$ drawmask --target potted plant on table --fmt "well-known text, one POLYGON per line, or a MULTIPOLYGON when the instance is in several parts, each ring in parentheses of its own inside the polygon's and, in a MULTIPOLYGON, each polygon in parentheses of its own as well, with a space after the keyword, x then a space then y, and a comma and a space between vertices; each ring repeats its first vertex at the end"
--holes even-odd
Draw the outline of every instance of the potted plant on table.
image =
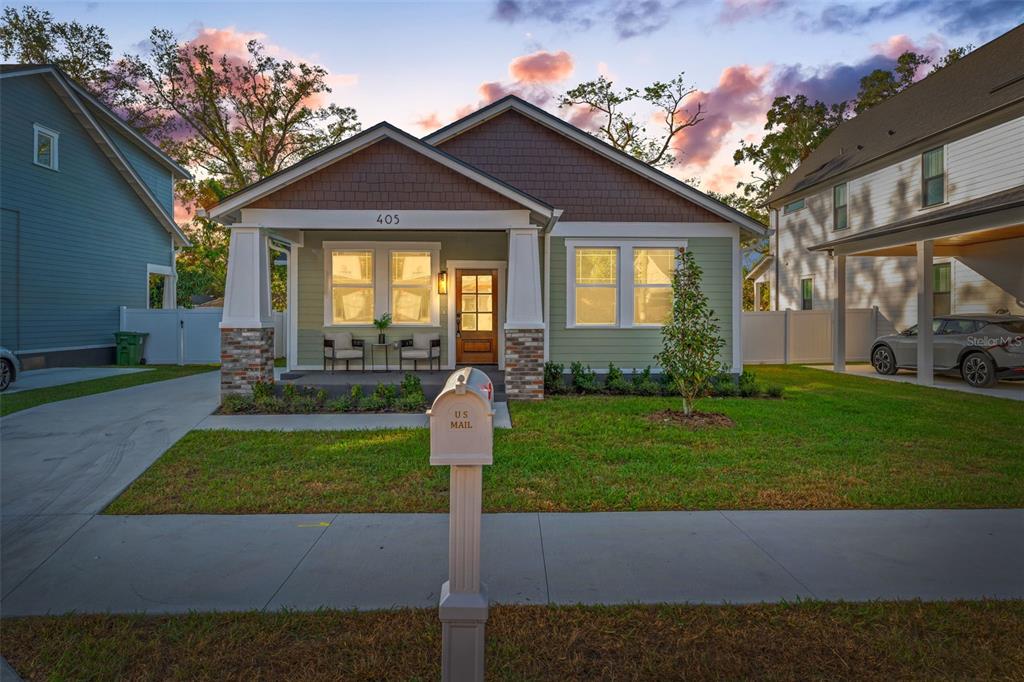
POLYGON ((386 337, 385 332, 392 322, 392 318, 390 313, 383 313, 380 317, 373 320, 373 324, 378 330, 378 343, 382 344, 386 343, 386 337))

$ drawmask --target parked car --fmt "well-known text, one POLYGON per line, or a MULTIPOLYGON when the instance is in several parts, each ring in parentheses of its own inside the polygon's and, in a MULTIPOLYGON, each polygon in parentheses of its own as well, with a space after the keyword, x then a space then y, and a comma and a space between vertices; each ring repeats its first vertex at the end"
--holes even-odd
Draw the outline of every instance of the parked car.
MULTIPOLYGON (((981 387, 993 386, 1000 379, 1024 380, 1024 317, 1011 315, 950 315, 933 319, 933 355, 935 372, 958 373, 970 386, 981 387)), ((917 357, 917 324, 900 333, 880 337, 873 342, 870 358, 877 373, 885 375, 895 374, 899 369, 916 369, 917 357)))
POLYGON ((16 379, 21 370, 21 364, 17 357, 11 351, 4 347, 0 347, 0 392, 5 391, 16 379))

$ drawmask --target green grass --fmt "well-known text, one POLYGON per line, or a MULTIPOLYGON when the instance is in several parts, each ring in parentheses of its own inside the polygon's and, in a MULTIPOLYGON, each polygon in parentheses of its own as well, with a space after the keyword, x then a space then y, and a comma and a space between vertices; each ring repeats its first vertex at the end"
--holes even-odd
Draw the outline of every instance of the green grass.
POLYGON ((152 365, 145 371, 83 381, 51 387, 35 389, 8 394, 0 394, 0 417, 43 404, 91 395, 148 383, 178 378, 217 369, 217 365, 152 365))
MULTIPOLYGON (((649 422, 649 413, 679 405, 671 398, 609 397, 565 397, 511 405, 515 429, 495 431, 494 465, 485 468, 484 505, 486 512, 711 509, 946 508, 1024 507, 1024 422, 1018 402, 795 367, 764 367, 755 371, 763 381, 786 385, 786 399, 704 399, 698 409, 725 413, 735 421, 735 427, 697 430, 649 422)), ((192 432, 170 449, 105 511, 124 514, 177 513, 440 512, 448 506, 448 468, 428 466, 428 434, 425 429, 364 432, 192 432)))
MULTIPOLYGON (((1024 601, 979 601, 938 603, 905 602, 839 603, 805 602, 793 604, 734 606, 632 606, 598 607, 493 606, 487 623, 485 663, 488 680, 745 680, 967 680, 1024 678, 1024 649, 1019 642, 1024 626, 1024 601)), ((440 626, 435 608, 370 612, 260 613, 191 614, 178 616, 80 615, 4 619, 0 652, 21 675, 30 680, 435 680, 440 678, 440 626)))

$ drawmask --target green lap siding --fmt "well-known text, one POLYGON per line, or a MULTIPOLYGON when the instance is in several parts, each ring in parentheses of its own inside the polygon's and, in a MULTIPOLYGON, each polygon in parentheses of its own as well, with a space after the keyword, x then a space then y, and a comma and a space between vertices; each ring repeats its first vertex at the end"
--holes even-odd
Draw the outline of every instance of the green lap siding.
MULTIPOLYGON (((297 361, 300 366, 319 366, 322 362, 323 333, 334 331, 351 331, 355 338, 365 339, 369 343, 377 339, 377 331, 373 326, 328 328, 324 326, 324 242, 435 242, 440 244, 440 269, 444 270, 448 260, 473 260, 506 261, 508 235, 504 232, 410 231, 305 231, 304 244, 299 250, 297 277, 298 292, 297 345, 297 361)), ((439 326, 393 326, 386 331, 388 342, 411 338, 414 332, 431 332, 440 334, 442 367, 448 362, 447 308, 449 296, 453 296, 455 290, 454 273, 449 272, 449 295, 440 297, 439 326)), ((378 350, 373 362, 384 364, 383 350, 378 350)), ((397 366, 397 353, 391 350, 390 361, 393 368, 397 366)), ((388 282, 377 282, 376 286, 388 286, 388 282)), ((370 363, 370 349, 367 347, 367 362, 370 363)))
MULTIPOLYGON (((147 307, 147 264, 170 266, 174 262, 170 236, 41 75, 0 80, 0 163, 0 180, 2 287, 0 318, 3 345, 16 351, 110 345, 119 326, 119 306, 147 307), (34 122, 59 132, 59 171, 55 171, 33 164, 33 127, 34 122)), ((169 207, 169 175, 164 173, 166 188, 160 200, 169 207)))
MULTIPOLYGON (((567 298, 566 246, 564 238, 551 238, 551 273, 550 300, 549 355, 551 361, 567 365, 576 360, 597 369, 606 369, 610 361, 620 368, 634 368, 655 367, 654 355, 662 348, 660 328, 576 329, 566 327, 567 298)), ((720 358, 730 366, 732 358, 732 291, 733 243, 731 237, 689 237, 687 241, 689 250, 694 254, 703 271, 703 288, 719 321, 722 337, 727 341, 720 358)))

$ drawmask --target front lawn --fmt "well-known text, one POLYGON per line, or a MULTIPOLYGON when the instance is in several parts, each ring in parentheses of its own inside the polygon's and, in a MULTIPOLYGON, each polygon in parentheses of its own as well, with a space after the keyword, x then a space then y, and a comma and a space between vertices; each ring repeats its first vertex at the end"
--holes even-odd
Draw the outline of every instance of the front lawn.
POLYGON ((148 383, 183 377, 216 369, 218 365, 152 365, 147 367, 147 371, 119 375, 12 393, 0 394, 0 416, 6 415, 43 404, 91 395, 148 383))
MULTIPOLYGON (((651 413, 677 405, 672 398, 616 397, 557 397, 538 404, 512 404, 513 430, 496 430, 494 465, 485 468, 484 507, 489 512, 710 509, 954 508, 1024 506, 1024 422, 1018 402, 795 367, 766 367, 755 370, 764 381, 786 385, 786 399, 704 399, 698 409, 726 413, 737 425, 693 431, 647 420, 651 413)), ((439 512, 448 510, 448 470, 428 465, 428 433, 424 429, 364 432, 267 432, 203 431, 190 433, 167 452, 105 511, 124 514, 183 513, 439 512)))
MULTIPOLYGON (((1024 650, 1019 643, 1024 624, 1024 601, 936 602, 878 602, 859 604, 808 602, 793 604, 737 606, 639 606, 591 607, 493 606, 486 630, 486 673, 489 680, 555 680, 686 679, 690 680, 801 679, 949 680, 1016 679, 1024 678, 1024 650)), ((376 612, 354 612, 199 614, 176 616, 83 615, 6 619, 0 652, 25 679, 126 680, 435 680, 440 678, 440 626, 435 608, 376 612)))

